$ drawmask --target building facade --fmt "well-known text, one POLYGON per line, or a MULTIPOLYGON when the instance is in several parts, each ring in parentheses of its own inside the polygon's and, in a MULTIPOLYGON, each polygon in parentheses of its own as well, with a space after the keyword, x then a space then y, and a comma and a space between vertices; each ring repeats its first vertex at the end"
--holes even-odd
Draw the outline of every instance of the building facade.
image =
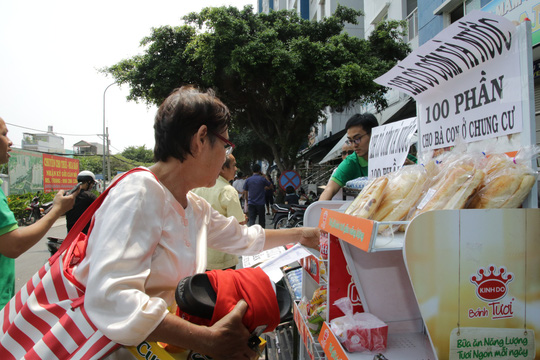
POLYGON ((64 146, 64 141, 63 137, 55 135, 53 132, 53 127, 49 125, 47 133, 23 133, 23 139, 21 143, 22 150, 26 150, 49 153, 63 154, 65 153, 64 146))

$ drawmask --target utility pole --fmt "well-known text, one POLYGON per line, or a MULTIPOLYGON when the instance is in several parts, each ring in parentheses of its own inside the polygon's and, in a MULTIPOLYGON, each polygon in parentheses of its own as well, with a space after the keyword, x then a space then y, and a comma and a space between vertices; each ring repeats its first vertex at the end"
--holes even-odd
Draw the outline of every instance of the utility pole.
POLYGON ((108 180, 111 181, 111 174, 110 155, 110 142, 109 138, 108 127, 106 129, 107 148, 107 165, 108 170, 107 175, 108 180))
POLYGON ((103 93, 103 164, 102 165, 103 185, 104 190, 111 178, 110 169, 109 144, 108 133, 108 128, 106 128, 106 118, 105 113, 106 115, 105 107, 106 93, 109 88, 117 82, 113 82, 106 87, 103 93), (108 178, 105 177, 106 171, 106 163, 105 158, 107 155, 109 158, 108 165, 108 178))

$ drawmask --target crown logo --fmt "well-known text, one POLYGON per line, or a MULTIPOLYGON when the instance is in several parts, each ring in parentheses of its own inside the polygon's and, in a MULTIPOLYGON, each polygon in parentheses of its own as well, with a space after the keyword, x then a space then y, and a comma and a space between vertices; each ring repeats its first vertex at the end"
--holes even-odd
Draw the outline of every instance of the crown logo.
POLYGON ((497 301, 505 296, 508 290, 507 288, 507 284, 512 281, 514 277, 512 273, 508 272, 504 266, 501 266, 497 272, 497 266, 490 265, 487 271, 485 268, 481 268, 477 271, 478 277, 476 274, 471 276, 470 281, 476 285, 476 295, 482 300, 489 302, 497 301))

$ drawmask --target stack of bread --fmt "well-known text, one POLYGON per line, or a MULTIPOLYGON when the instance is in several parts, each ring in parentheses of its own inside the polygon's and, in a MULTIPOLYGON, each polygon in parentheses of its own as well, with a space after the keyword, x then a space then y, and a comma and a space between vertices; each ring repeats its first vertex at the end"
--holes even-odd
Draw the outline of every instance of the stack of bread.
MULTIPOLYGON (((528 166, 521 164, 504 154, 496 154, 489 156, 454 152, 444 155, 443 159, 432 160, 424 166, 420 165, 406 166, 395 172, 372 180, 360 193, 344 213, 382 222, 409 220, 422 213, 432 210, 461 209, 516 208, 520 206, 533 187, 537 179, 537 173, 528 166)), ((379 233, 388 229, 389 225, 379 224, 379 233)), ((399 230, 404 231, 406 226, 401 226, 399 230)))
MULTIPOLYGON (((422 194, 427 177, 427 173, 423 166, 419 165, 406 166, 395 172, 388 175, 389 181, 385 191, 381 200, 381 204, 372 215, 371 219, 382 222, 397 221, 403 220, 410 210, 418 200, 422 194)), ((379 233, 383 232, 390 225, 379 225, 379 233)))
POLYGON ((504 154, 498 154, 488 157, 484 170, 486 174, 486 178, 481 187, 474 195, 467 208, 478 209, 509 208, 517 208, 522 204, 536 182, 537 176, 530 167, 520 163, 516 163, 513 159, 504 154))

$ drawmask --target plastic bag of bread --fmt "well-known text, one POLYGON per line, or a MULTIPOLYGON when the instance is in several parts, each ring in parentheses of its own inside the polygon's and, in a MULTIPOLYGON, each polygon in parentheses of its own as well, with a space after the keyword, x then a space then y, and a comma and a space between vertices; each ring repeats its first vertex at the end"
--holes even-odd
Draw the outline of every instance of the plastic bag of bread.
POLYGON ((519 207, 523 202, 531 190, 537 180, 538 174, 531 168, 531 160, 539 155, 539 147, 527 147, 519 152, 515 158, 511 158, 505 154, 494 154, 487 157, 484 170, 487 175, 481 187, 472 198, 467 207, 473 209, 515 208, 519 207))
POLYGON ((427 183, 426 189, 418 204, 415 207, 412 212, 408 214, 407 218, 411 220, 416 216, 422 213, 432 210, 460 209, 464 208, 468 200, 477 190, 481 185, 485 175, 479 164, 480 160, 480 156, 462 154, 458 157, 448 158, 446 162, 440 164, 440 168, 438 176, 432 181, 427 183))
POLYGON ((388 182, 388 176, 381 176, 370 181, 362 190, 348 207, 345 211, 345 214, 351 215, 368 219, 378 208, 381 202, 382 195, 388 182))
MULTIPOLYGON (((405 218, 411 209, 415 205, 422 194, 424 186, 427 176, 427 172, 425 167, 421 165, 405 166, 395 172, 388 174, 388 182, 379 206, 370 219, 378 221, 399 221, 405 218)), ((389 225, 379 225, 378 232, 382 233, 389 228, 389 225)))

